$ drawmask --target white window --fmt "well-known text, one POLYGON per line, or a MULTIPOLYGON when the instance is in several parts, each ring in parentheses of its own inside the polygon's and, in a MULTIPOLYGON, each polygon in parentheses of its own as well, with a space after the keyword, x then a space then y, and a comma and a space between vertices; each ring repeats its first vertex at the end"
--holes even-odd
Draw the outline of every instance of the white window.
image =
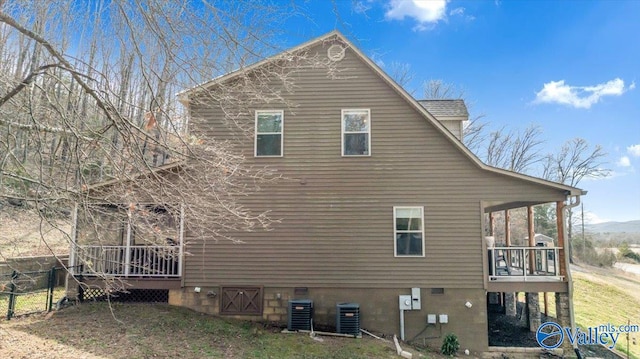
POLYGON ((256 112, 255 137, 255 157, 279 157, 283 155, 283 111, 279 110, 260 110, 256 112))
POLYGON ((394 207, 394 244, 396 257, 403 256, 424 256, 424 240, 423 207, 394 207))
POLYGON ((342 156, 369 156, 370 154, 371 121, 369 109, 347 109, 342 111, 342 156))

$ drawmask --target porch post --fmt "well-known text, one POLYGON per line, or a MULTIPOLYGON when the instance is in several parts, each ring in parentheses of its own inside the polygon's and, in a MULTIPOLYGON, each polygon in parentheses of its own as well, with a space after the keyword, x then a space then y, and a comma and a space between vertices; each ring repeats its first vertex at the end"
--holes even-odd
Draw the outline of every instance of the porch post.
POLYGON ((532 292, 530 293, 526 293, 527 319, 528 324, 530 332, 536 332, 542 323, 541 320, 539 301, 539 292, 532 292))
POLYGON ((505 314, 506 316, 515 317, 517 314, 517 297, 515 292, 504 292, 504 298, 505 314))
POLYGON ((544 303, 544 315, 546 316, 550 315, 548 313, 548 292, 544 292, 544 297, 543 295, 544 303))
MULTIPOLYGON (((181 203, 180 208, 180 218, 179 231, 180 229, 179 238, 179 249, 178 262, 179 260, 178 267, 178 276, 182 278, 183 267, 184 263, 183 258, 184 248, 183 250, 184 240, 184 205, 185 204, 181 203)), ((181 280, 184 281, 184 279, 181 280)))
MULTIPOLYGON (((510 247, 511 246, 510 229, 510 214, 508 209, 506 209, 505 212, 505 243, 506 247, 510 247)), ((510 256, 510 252, 508 251, 507 253, 509 258, 510 256)))
POLYGON ((72 223, 71 234, 70 251, 68 269, 65 279, 65 296, 68 298, 78 298, 79 289, 78 282, 75 277, 80 271, 77 270, 78 260, 78 255, 77 251, 79 250, 77 242, 78 212, 78 205, 76 202, 72 214, 72 223))
MULTIPOLYGON (((511 246, 510 225, 510 214, 508 209, 506 209, 505 212, 505 244, 506 248, 511 246)), ((507 266, 511 266, 511 250, 507 250, 505 258, 507 262, 507 266)))
POLYGON ((489 235, 491 236, 495 236, 495 217, 493 212, 489 212, 489 235))
MULTIPOLYGON (((516 293, 512 292, 504 292, 505 304, 505 315, 515 317, 517 313, 517 298, 516 293)), ((511 246, 510 230, 510 216, 509 211, 507 208, 505 211, 505 244, 506 248, 511 246)), ((506 250, 506 258, 507 266, 511 265, 511 250, 506 250)))
POLYGON ((558 242, 557 246, 563 248, 558 251, 558 255, 556 259, 559 267, 559 275, 563 277, 566 273, 565 262, 565 257, 567 250, 565 243, 564 222, 564 207, 565 205, 563 201, 557 201, 556 206, 557 230, 558 242))
POLYGON ((78 248, 77 243, 77 232, 78 210, 78 206, 76 202, 72 214, 71 244, 70 242, 71 249, 70 247, 69 265, 68 272, 72 275, 76 275, 76 270, 75 268, 77 264, 77 252, 78 248))
MULTIPOLYGON (((528 235, 528 247, 535 247, 535 240, 534 223, 533 206, 529 205, 527 208, 528 235)), ((536 261, 535 254, 535 250, 531 249, 529 252, 529 273, 534 275, 535 271, 535 267, 536 261)))
POLYGON ((125 261, 124 276, 127 277, 129 276, 131 263, 131 227, 132 213, 131 209, 132 205, 130 203, 127 210, 127 237, 125 251, 125 261))

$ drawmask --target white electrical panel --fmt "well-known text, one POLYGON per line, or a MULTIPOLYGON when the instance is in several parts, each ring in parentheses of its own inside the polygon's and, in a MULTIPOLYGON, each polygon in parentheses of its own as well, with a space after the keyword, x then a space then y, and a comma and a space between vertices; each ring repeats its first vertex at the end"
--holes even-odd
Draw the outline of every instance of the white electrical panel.
POLYGON ((411 295, 400 295, 399 298, 399 309, 402 310, 412 310, 412 299, 411 295))
POLYGON ((412 288, 411 294, 412 300, 412 309, 415 310, 421 310, 421 289, 419 288, 412 288))
POLYGON ((448 323, 448 315, 446 314, 441 314, 440 313, 439 318, 440 323, 444 324, 448 323))
POLYGON ((436 318, 437 318, 436 314, 428 314, 427 317, 427 324, 436 324, 436 318))

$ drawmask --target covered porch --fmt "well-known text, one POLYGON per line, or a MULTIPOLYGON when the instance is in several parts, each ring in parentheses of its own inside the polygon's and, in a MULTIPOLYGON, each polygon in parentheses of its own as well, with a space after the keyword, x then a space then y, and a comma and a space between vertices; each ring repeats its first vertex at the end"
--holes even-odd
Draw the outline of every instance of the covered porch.
POLYGON ((488 340, 491 346, 530 346, 537 347, 534 334, 544 321, 552 320, 566 325, 569 321, 570 307, 569 285, 570 277, 566 263, 569 242, 566 236, 565 213, 567 209, 579 203, 579 197, 572 197, 567 194, 564 201, 535 200, 523 201, 486 202, 483 206, 483 218, 485 238, 483 245, 486 254, 483 259, 487 294, 488 340))
POLYGON ((485 265, 485 279, 486 287, 489 292, 567 292, 567 287, 565 257, 566 251, 565 224, 565 201, 548 202, 526 201, 501 203, 488 202, 483 206, 485 233, 484 247, 486 255, 483 261, 485 265))
POLYGON ((183 267, 183 236, 184 218, 182 206, 176 205, 142 204, 94 204, 83 208, 76 208, 74 215, 74 228, 70 256, 70 273, 77 277, 100 279, 127 278, 135 284, 145 280, 181 279, 183 267))

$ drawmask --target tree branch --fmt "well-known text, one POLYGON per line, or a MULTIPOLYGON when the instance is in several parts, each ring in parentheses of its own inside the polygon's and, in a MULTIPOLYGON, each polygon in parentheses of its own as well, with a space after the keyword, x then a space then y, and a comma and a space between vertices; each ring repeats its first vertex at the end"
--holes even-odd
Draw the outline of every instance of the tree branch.
POLYGON ((47 69, 55 67, 59 67, 59 64, 48 64, 46 65, 42 65, 32 72, 21 82, 4 96, 0 100, 0 107, 4 105, 8 101, 17 94, 28 85, 39 75, 45 73, 47 69))

